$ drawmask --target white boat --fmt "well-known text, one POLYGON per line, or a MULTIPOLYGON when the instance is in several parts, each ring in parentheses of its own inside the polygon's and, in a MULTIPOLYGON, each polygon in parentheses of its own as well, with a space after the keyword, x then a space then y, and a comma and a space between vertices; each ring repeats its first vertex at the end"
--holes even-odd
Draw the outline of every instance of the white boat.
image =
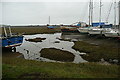
POLYGON ((88 34, 88 30, 91 28, 93 15, 93 0, 90 0, 89 5, 89 26, 87 25, 82 26, 77 29, 80 33, 87 34, 88 34))
POLYGON ((102 5, 101 0, 100 1, 100 7, 99 5, 100 9, 99 20, 99 22, 92 23, 92 27, 88 30, 88 33, 91 35, 97 35, 100 34, 98 35, 102 34, 103 28, 101 28, 101 25, 105 25, 105 23, 103 22, 101 22, 101 9, 102 5))
POLYGON ((91 28, 89 27, 82 28, 84 27, 80 28, 82 27, 78 28, 78 30, 79 32, 84 34, 88 34, 88 30, 91 28))
POLYGON ((106 31, 110 31, 112 27, 112 24, 103 24, 105 25, 101 25, 97 27, 93 27, 88 30, 88 33, 91 34, 100 35, 104 35, 106 31))
MULTIPOLYGON (((118 29, 112 29, 107 31, 106 30, 105 35, 107 37, 120 37, 120 30, 118 29)), ((115 9, 115 12, 114 15, 115 13, 114 18, 115 16, 114 21, 114 25, 116 25, 116 2, 115 3, 114 9, 115 8, 114 11, 115 9)), ((119 14, 120 14, 120 0, 119 2, 119 14)), ((119 21, 119 29, 120 27, 120 20, 119 21)), ((119 19, 120 19, 120 15, 119 15, 119 19)))
POLYGON ((88 30, 89 35, 90 34, 93 35, 98 35, 102 34, 103 30, 103 29, 104 28, 94 27, 88 30))
POLYGON ((120 31, 116 29, 112 29, 107 31, 106 31, 104 35, 107 37, 120 37, 120 31))

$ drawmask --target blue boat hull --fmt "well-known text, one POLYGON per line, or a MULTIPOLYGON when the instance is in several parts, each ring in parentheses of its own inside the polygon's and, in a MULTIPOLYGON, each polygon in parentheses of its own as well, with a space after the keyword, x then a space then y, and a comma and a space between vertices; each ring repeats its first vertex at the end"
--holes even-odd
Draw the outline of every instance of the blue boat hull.
POLYGON ((23 36, 15 36, 13 37, 9 37, 2 39, 2 47, 7 47, 5 48, 9 47, 7 48, 19 46, 22 44, 23 40, 23 36))

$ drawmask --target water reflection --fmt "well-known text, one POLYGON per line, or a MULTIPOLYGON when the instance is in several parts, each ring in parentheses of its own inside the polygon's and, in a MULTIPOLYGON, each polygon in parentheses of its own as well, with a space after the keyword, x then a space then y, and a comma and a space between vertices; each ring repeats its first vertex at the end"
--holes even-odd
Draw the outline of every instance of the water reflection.
POLYGON ((80 39, 78 38, 82 35, 77 34, 79 35, 75 34, 68 34, 56 33, 54 34, 42 34, 28 35, 24 35, 24 37, 23 44, 21 46, 17 47, 17 51, 21 53, 23 53, 23 54, 26 60, 27 59, 32 59, 45 61, 50 62, 56 62, 55 60, 45 59, 47 58, 40 57, 40 53, 41 49, 46 48, 55 48, 68 51, 73 53, 75 56, 75 58, 73 62, 76 63, 82 62, 86 62, 84 59, 83 60, 79 54, 83 54, 84 53, 80 53, 80 52, 73 49, 72 48, 73 44, 74 46, 74 42, 59 40, 58 38, 62 38, 64 39, 68 38, 73 39, 80 39), (25 41, 25 39, 35 38, 37 37, 46 38, 46 40, 44 40, 41 42, 33 42, 25 41), (54 43, 57 41, 59 41, 59 43, 54 43), (28 53, 27 50, 29 51, 29 54, 26 53, 28 53))

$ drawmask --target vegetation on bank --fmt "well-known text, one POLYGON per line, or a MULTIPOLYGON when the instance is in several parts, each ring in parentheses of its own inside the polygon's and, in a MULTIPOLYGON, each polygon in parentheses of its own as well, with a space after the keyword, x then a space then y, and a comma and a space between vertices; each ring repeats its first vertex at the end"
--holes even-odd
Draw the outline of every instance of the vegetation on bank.
MULTIPOLYGON (((44 27, 11 27, 12 33, 26 34, 39 34, 52 33, 61 32, 60 28, 48 29, 50 28, 44 27)), ((9 29, 6 28, 7 32, 9 32, 9 29)), ((2 29, 2 31, 3 31, 3 30, 2 29)))
POLYGON ((6 57, 8 58, 3 58, 2 70, 3 74, 2 73, 3 78, 19 78, 17 79, 22 78, 37 78, 35 79, 40 78, 117 78, 118 76, 118 66, 116 65, 102 65, 95 63, 82 63, 78 64, 72 63, 60 63, 44 62, 29 60, 27 60, 19 58, 14 58, 6 57))
POLYGON ((119 55, 120 47, 116 47, 108 45, 101 44, 99 45, 92 44, 82 41, 77 41, 76 43, 75 41, 75 45, 71 48, 75 48, 73 49, 77 50, 81 52, 85 52, 87 54, 83 55, 82 54, 82 58, 88 61, 93 62, 100 61, 102 58, 107 61, 110 61, 110 58, 112 60, 116 60, 114 59, 119 60, 119 55))
POLYGON ((75 57, 73 54, 73 53, 67 51, 59 50, 61 49, 51 48, 45 48, 40 51, 41 54, 41 58, 42 57, 54 60, 66 62, 70 62, 74 61, 74 57, 75 57))
POLYGON ((4 78, 18 78, 16 79, 25 78, 36 78, 34 79, 43 78, 118 78, 119 76, 119 66, 117 65, 102 65, 98 63, 94 63, 90 62, 86 63, 81 63, 77 64, 73 63, 59 63, 45 62, 30 60, 26 60, 22 58, 20 58, 16 57, 21 55, 18 53, 11 53, 7 52, 7 54, 3 52, 2 59, 2 73, 3 71, 2 76, 4 78))
POLYGON ((35 38, 31 39, 25 39, 26 41, 35 42, 43 42, 41 41, 47 39, 45 38, 35 38))

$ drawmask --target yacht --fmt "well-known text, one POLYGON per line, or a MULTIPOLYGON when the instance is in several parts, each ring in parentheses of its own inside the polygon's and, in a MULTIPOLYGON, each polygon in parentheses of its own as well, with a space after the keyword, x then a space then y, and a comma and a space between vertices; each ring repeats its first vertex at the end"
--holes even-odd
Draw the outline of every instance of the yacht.
POLYGON ((104 25, 100 25, 96 27, 92 27, 92 28, 88 30, 89 34, 96 35, 104 35, 106 31, 110 31, 112 27, 112 24, 102 24, 104 25))
POLYGON ((117 29, 109 29, 111 30, 106 30, 104 35, 107 37, 120 37, 120 31, 117 29))

